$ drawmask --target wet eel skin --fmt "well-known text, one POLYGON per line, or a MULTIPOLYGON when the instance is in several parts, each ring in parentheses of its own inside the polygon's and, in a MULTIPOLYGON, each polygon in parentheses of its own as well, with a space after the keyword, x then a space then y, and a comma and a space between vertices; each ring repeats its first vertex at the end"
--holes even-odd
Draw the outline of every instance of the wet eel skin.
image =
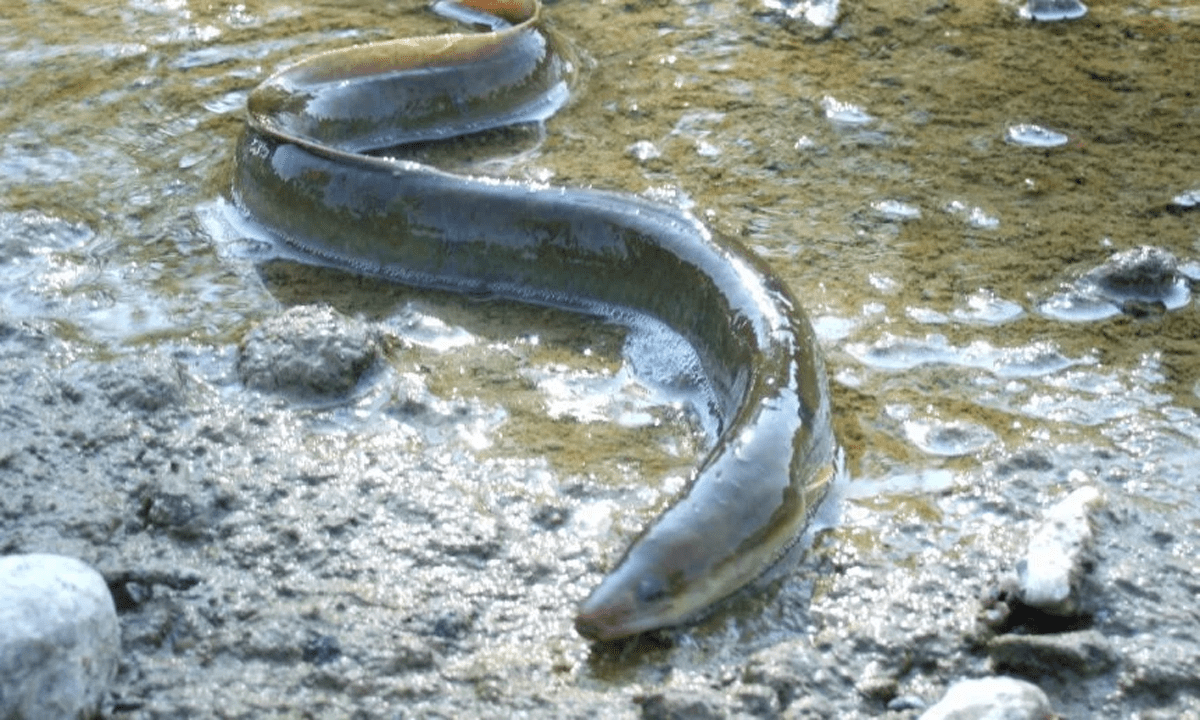
POLYGON ((827 383, 813 330, 798 303, 767 267, 735 242, 716 237, 693 217, 678 209, 623 194, 458 176, 422 164, 370 156, 363 152, 546 119, 567 101, 573 68, 567 46, 543 25, 539 0, 472 0, 449 8, 491 24, 491 32, 404 39, 337 50, 306 58, 266 79, 249 97, 247 126, 237 148, 233 196, 239 207, 281 241, 320 261, 418 286, 487 294, 619 319, 638 312, 662 321, 692 343, 715 390, 722 431, 682 495, 635 539, 615 569, 582 602, 574 626, 592 640, 611 640, 688 621, 758 577, 797 541, 832 474, 833 441, 827 383))

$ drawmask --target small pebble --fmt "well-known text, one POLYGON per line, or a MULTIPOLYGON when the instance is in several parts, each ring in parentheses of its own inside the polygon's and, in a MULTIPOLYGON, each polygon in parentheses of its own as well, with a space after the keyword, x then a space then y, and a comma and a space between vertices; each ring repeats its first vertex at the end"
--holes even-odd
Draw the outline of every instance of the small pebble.
POLYGON ((1082 486, 1047 511, 1042 522, 1032 534, 1024 559, 1018 563, 1019 596, 1022 603, 1052 615, 1069 617, 1079 613, 1082 601, 1080 591, 1088 553, 1093 539, 1092 516, 1105 503, 1101 494, 1094 486, 1082 486))
POLYGON ((1049 700, 1044 692, 1037 686, 1025 681, 1005 676, 995 676, 986 678, 962 680, 951 686, 941 700, 920 716, 920 720, 1044 720, 1051 717, 1049 700))

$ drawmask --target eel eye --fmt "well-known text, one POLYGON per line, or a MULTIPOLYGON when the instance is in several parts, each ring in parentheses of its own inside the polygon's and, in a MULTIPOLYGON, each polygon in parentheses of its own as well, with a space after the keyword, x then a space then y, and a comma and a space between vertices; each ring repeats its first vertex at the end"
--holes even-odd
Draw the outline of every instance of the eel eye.
POLYGON ((640 603, 653 603, 665 598, 667 594, 667 590, 665 584, 661 579, 652 576, 644 578, 637 584, 637 598, 640 603))

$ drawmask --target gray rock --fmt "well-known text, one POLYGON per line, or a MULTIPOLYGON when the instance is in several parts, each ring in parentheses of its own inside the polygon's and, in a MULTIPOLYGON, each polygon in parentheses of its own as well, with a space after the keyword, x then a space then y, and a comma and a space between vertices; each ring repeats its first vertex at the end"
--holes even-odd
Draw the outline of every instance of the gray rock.
POLYGON ((898 692, 899 683, 894 673, 884 669, 879 662, 871 662, 867 666, 855 684, 855 688, 863 697, 880 702, 886 703, 895 698, 898 692))
POLYGON ((823 720, 837 716, 837 710, 831 701, 818 695, 812 695, 799 698, 787 707, 781 717, 785 720, 823 720))
POLYGON ((920 716, 920 720, 1047 720, 1052 717, 1049 701, 1045 693, 1037 686, 1025 681, 1004 676, 962 680, 951 686, 941 700, 920 716))
POLYGON ((1034 676, 1047 675, 1073 675, 1092 676, 1100 673, 1115 665, 1116 656, 1108 640, 1096 630, 1081 631, 1043 635, 1005 635, 994 638, 988 643, 987 650, 996 669, 1034 676))
POLYGON ((252 331, 241 346, 238 361, 238 373, 247 387, 268 392, 276 392, 296 398, 321 400, 342 396, 352 391, 381 355, 381 332, 366 323, 340 315, 328 306, 294 306, 281 315, 263 322, 252 331))
POLYGON ((743 679, 744 683, 765 686, 771 689, 785 708, 791 705, 795 699, 806 697, 811 687, 813 668, 805 663, 805 654, 806 644, 800 641, 784 642, 758 652, 748 662, 743 679))
POLYGON ((1118 303, 1128 300, 1155 301, 1167 302, 1179 284, 1178 262, 1174 255, 1165 249, 1151 246, 1143 246, 1115 253, 1100 266, 1087 273, 1082 279, 1083 285, 1090 285, 1102 296, 1118 303))
POLYGON ((738 708, 742 713, 755 717, 764 717, 771 718, 778 717, 780 713, 780 705, 778 697, 771 689, 764 686, 750 684, 742 686, 733 693, 738 708))
POLYGON ((1104 503, 1103 496, 1094 486, 1079 487, 1045 513, 1043 521, 1033 532, 1024 558, 1017 565, 1019 598, 1022 603, 1052 615, 1068 617, 1078 614, 1081 608, 1081 586, 1090 561, 1089 556, 1093 541, 1092 516, 1104 503))
POLYGON ((723 697, 720 693, 703 688, 678 689, 673 688, 635 699, 641 706, 641 717, 645 720, 700 720, 724 718, 728 716, 723 697))
POLYGON ((108 399, 113 406, 127 409, 154 412, 181 404, 184 398, 185 378, 182 367, 176 362, 156 354, 151 354, 127 364, 104 366, 92 373, 90 378, 108 399))
POLYGON ((1190 301, 1190 280, 1181 269, 1179 261, 1170 251, 1159 247, 1142 246, 1115 253, 1099 266, 1088 271, 1051 299, 1041 304, 1042 311, 1052 317, 1069 320, 1098 320, 1122 313, 1135 317, 1157 316, 1182 307, 1190 301))
POLYGON ((0 717, 8 719, 53 719, 90 717, 96 713, 116 673, 120 641, 114 602, 103 578, 85 563, 72 558, 46 554, 0 556, 0 717))

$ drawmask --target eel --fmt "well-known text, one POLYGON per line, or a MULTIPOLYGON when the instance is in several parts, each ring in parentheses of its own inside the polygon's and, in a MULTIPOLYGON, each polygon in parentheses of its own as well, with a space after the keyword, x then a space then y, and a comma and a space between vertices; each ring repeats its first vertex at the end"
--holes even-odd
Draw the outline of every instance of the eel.
POLYGON ((614 568, 580 604, 574 625, 584 638, 604 642, 689 622, 763 574, 798 540, 832 476, 834 444, 827 379, 811 324, 786 286, 756 257, 733 240, 718 237, 686 211, 625 194, 451 174, 427 165, 368 152, 522 123, 541 123, 567 103, 575 67, 567 45, 545 26, 539 0, 468 0, 448 8, 489 30, 372 43, 313 55, 267 78, 248 96, 246 127, 237 144, 232 194, 234 204, 271 236, 316 261, 420 287, 484 294, 616 319, 650 315, 675 330, 694 347, 714 390, 720 427, 715 441, 679 497, 637 536, 614 568))

